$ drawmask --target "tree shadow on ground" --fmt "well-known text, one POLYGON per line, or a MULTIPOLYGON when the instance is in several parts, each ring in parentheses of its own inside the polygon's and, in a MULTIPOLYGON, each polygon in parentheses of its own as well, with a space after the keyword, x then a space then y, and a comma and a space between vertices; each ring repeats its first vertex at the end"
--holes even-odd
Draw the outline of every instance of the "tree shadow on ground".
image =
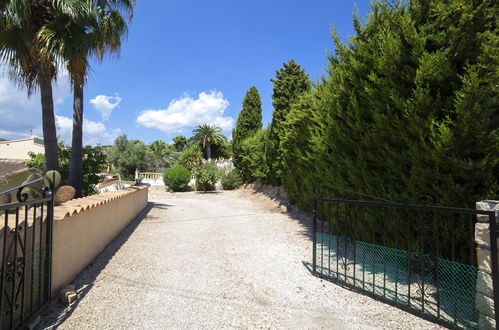
POLYGON ((260 196, 262 195, 270 199, 277 204, 277 208, 280 208, 282 214, 286 214, 292 220, 296 222, 300 225, 301 229, 299 233, 301 236, 311 241, 313 240, 312 230, 313 226, 313 215, 305 212, 301 210, 296 206, 290 203, 288 199, 281 196, 277 196, 269 194, 265 190, 261 189, 254 189, 251 193, 256 196, 260 196))
POLYGON ((95 257, 93 261, 84 268, 72 283, 76 288, 77 294, 77 298, 70 306, 63 305, 59 302, 57 294, 52 300, 48 308, 41 316, 41 320, 35 329, 56 329, 66 320, 71 316, 82 300, 93 287, 98 276, 114 256, 127 241, 137 228, 143 221, 151 218, 148 214, 154 208, 168 209, 171 205, 148 202, 147 206, 131 221, 119 235, 102 250, 100 254, 95 257))

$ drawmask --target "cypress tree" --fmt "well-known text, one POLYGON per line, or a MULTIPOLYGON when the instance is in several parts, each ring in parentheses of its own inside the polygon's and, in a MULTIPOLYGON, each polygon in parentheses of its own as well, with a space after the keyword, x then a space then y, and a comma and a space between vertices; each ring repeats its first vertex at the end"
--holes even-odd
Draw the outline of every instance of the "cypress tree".
POLYGON ((327 170, 322 158, 326 152, 326 145, 324 142, 324 135, 325 113, 320 104, 319 95, 321 91, 321 84, 315 90, 303 94, 292 107, 284 123, 283 132, 283 137, 281 141, 281 148, 283 168, 281 174, 282 183, 284 187, 290 202, 303 209, 309 209, 312 204, 311 198, 314 194, 318 182, 322 182, 323 177, 327 170))
POLYGON ((259 130, 262 128, 262 105, 260 96, 258 90, 255 86, 251 86, 247 92, 243 100, 242 109, 239 114, 236 122, 236 126, 233 132, 232 143, 234 162, 237 169, 243 174, 243 178, 245 178, 244 172, 246 172, 241 162, 243 156, 242 151, 242 141, 252 136, 259 130))
POLYGON ((266 166, 264 149, 267 138, 267 130, 258 130, 254 135, 242 141, 240 146, 241 150, 240 169, 240 174, 245 182, 253 182, 257 181, 261 182, 265 181, 267 172, 266 166))
POLYGON ((292 59, 288 63, 284 63, 282 68, 276 71, 276 78, 271 80, 273 84, 272 104, 274 108, 272 121, 269 128, 268 139, 265 150, 268 170, 267 180, 269 184, 277 185, 281 185, 281 172, 283 167, 282 160, 282 155, 280 151, 281 141, 284 135, 283 126, 287 115, 290 111, 291 105, 297 101, 300 95, 311 89, 311 84, 308 74, 292 59))

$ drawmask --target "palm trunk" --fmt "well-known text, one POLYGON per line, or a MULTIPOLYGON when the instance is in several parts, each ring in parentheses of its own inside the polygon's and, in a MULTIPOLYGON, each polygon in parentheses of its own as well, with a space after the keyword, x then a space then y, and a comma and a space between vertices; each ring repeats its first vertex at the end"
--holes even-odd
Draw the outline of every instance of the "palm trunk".
POLYGON ((52 170, 58 170, 57 138, 55 120, 53 99, 52 90, 52 77, 45 69, 41 74, 39 83, 40 87, 42 114, 43 137, 45 152, 45 166, 47 171, 52 170))
POLYGON ((211 145, 212 144, 208 143, 206 145, 206 152, 207 160, 210 160, 211 158, 211 145))
POLYGON ((82 197, 83 195, 82 188, 83 190, 83 161, 82 152, 83 118, 83 84, 81 83, 75 82, 73 86, 74 91, 73 114, 72 146, 71 153, 70 176, 70 184, 76 189, 76 197, 82 197))

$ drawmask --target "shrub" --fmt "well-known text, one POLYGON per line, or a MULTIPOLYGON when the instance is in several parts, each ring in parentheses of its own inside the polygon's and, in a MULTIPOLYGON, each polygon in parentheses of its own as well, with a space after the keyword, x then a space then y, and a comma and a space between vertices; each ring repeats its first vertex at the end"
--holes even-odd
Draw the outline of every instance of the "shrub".
POLYGON ((201 147, 197 144, 191 144, 186 147, 183 150, 179 157, 177 164, 190 170, 194 169, 197 166, 201 163, 203 157, 201 147))
POLYGON ((209 163, 202 165, 198 167, 195 173, 196 187, 197 190, 202 190, 206 191, 215 189, 215 185, 219 177, 219 171, 215 164, 209 163))
MULTIPOLYGON (((83 195, 86 196, 93 195, 97 193, 95 186, 99 183, 100 179, 98 173, 102 172, 106 167, 106 156, 103 147, 99 146, 93 147, 88 145, 83 147, 83 195)), ((69 184, 69 178, 71 154, 71 147, 65 146, 62 142, 58 146, 58 168, 61 178, 61 184, 64 185, 69 184)), ((43 154, 38 154, 31 152, 29 154, 30 159, 26 164, 27 167, 34 169, 40 172, 45 172, 45 158, 43 154)))
POLYGON ((177 192, 180 191, 185 191, 188 186, 189 182, 191 178, 191 172, 184 167, 178 165, 164 171, 163 178, 165 184, 169 189, 177 192))
POLYGON ((221 178, 221 184, 223 189, 226 190, 232 190, 238 187, 243 183, 241 178, 239 174, 236 170, 232 170, 230 171, 224 172, 221 178))

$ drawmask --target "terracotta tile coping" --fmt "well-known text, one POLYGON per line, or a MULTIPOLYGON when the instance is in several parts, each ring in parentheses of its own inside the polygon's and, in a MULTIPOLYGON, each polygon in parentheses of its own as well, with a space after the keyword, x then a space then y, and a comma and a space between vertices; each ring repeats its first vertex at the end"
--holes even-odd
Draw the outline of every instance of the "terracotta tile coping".
POLYGON ((133 186, 120 190, 109 192, 107 192, 96 195, 75 199, 67 202, 56 205, 54 209, 54 221, 60 221, 75 214, 91 209, 95 207, 112 201, 122 197, 144 189, 148 189, 147 185, 142 186, 133 186))

